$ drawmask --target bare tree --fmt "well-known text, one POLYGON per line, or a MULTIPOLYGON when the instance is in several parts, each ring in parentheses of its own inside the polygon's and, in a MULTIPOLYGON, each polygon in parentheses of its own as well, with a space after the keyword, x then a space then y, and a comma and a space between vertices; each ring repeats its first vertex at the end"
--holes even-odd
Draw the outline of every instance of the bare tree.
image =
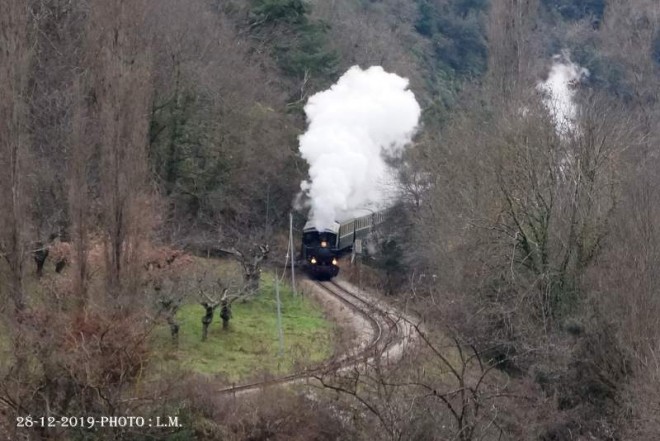
POLYGON ((222 322, 222 329, 226 331, 229 329, 229 323, 232 317, 232 305, 235 301, 248 298, 254 295, 253 292, 244 285, 240 286, 225 283, 220 279, 212 279, 206 273, 197 280, 197 286, 201 299, 200 304, 204 309, 205 313, 202 319, 202 340, 205 341, 207 337, 208 329, 212 322, 216 308, 220 308, 219 316, 222 322), (210 294, 215 292, 215 295, 210 294))
POLYGON ((261 276, 261 267, 262 263, 267 257, 270 250, 268 244, 255 244, 244 246, 239 245, 226 251, 236 258, 243 268, 243 277, 245 285, 245 289, 252 295, 256 295, 259 289, 261 276))
POLYGON ((100 132, 102 217, 105 231, 108 287, 111 295, 118 298, 125 294, 137 292, 138 274, 138 257, 141 243, 147 235, 145 215, 148 211, 147 172, 146 153, 149 109, 151 97, 150 70, 150 59, 148 47, 140 36, 140 29, 144 22, 148 4, 144 1, 126 3, 119 0, 91 2, 91 14, 88 32, 92 45, 89 56, 98 59, 92 66, 94 81, 94 90, 100 132))
POLYGON ((491 439, 499 439, 507 434, 502 424, 500 413, 510 399, 526 398, 517 396, 507 389, 506 382, 499 381, 495 373, 498 363, 487 364, 479 350, 454 339, 446 344, 441 343, 414 324, 414 332, 420 337, 421 347, 404 356, 413 362, 409 363, 403 362, 394 367, 383 362, 380 354, 376 354, 373 361, 340 373, 315 376, 323 387, 353 399, 376 420, 384 439, 393 440, 438 439, 454 439, 464 441, 491 439), (435 438, 429 438, 430 427, 435 438))
POLYGON ((8 267, 8 293, 16 311, 21 311, 25 306, 23 283, 23 267, 25 256, 25 207, 27 152, 29 137, 27 106, 27 87, 30 58, 29 37, 29 14, 28 5, 24 2, 12 0, 4 3, 2 16, 0 20, 0 45, 3 49, 0 53, 0 168, 4 171, 0 176, 0 200, 3 208, 0 215, 0 252, 8 267))
POLYGON ((156 282, 154 289, 156 293, 156 299, 161 308, 159 312, 165 315, 165 320, 169 327, 171 336, 174 342, 178 343, 178 341, 180 326, 176 319, 176 314, 180 307, 183 299, 175 293, 179 290, 178 279, 174 281, 169 281, 171 285, 164 290, 161 282, 156 282))
MULTIPOLYGON (((200 302, 200 305, 205 309, 205 313, 201 320, 202 324, 202 341, 207 341, 208 329, 213 320, 213 317, 216 309, 220 304, 221 302, 215 299, 211 298, 205 290, 201 286, 202 280, 199 281, 200 286, 199 288, 200 294, 204 297, 204 301, 200 302)), ((223 297, 226 293, 226 289, 223 293, 223 297)))
POLYGON ((302 177, 302 162, 296 155, 293 140, 298 129, 303 123, 299 115, 286 112, 286 85, 279 81, 272 81, 279 73, 274 61, 255 48, 256 41, 240 31, 232 15, 218 11, 203 0, 194 0, 184 3, 174 0, 162 0, 148 20, 155 33, 153 77, 155 87, 149 148, 151 164, 159 179, 163 193, 167 195, 167 231, 177 236, 175 240, 198 239, 202 232, 214 235, 217 224, 239 223, 250 228, 263 225, 264 218, 269 218, 270 223, 283 224, 296 186, 302 177))
POLYGON ((506 121, 500 135, 502 149, 496 151, 500 158, 495 158, 497 182, 505 203, 503 211, 507 216, 496 226, 512 240, 512 260, 531 271, 540 296, 541 314, 546 318, 557 313, 554 309, 566 306, 578 288, 577 281, 598 251, 607 232, 607 221, 616 202, 615 181, 617 161, 623 151, 635 142, 634 123, 609 100, 601 96, 593 96, 583 105, 580 119, 576 124, 569 139, 563 139, 554 133, 554 127, 529 115, 521 120, 522 126, 516 127, 506 121))
POLYGON ((74 250, 76 274, 74 280, 74 292, 80 306, 84 306, 87 300, 88 276, 88 266, 87 255, 90 244, 89 239, 89 232, 92 227, 89 223, 89 218, 91 214, 91 196, 88 183, 92 152, 91 143, 86 134, 86 128, 89 120, 87 116, 88 110, 85 105, 83 88, 81 82, 85 80, 81 79, 74 84, 72 91, 75 97, 71 121, 69 181, 69 211, 71 219, 71 233, 74 250))
POLYGON ((526 88, 530 88, 532 77, 532 66, 536 59, 533 45, 539 38, 533 39, 533 30, 537 25, 537 13, 539 6, 538 0, 496 0, 492 2, 489 18, 489 54, 488 79, 492 84, 493 89, 504 98, 512 98, 526 88))

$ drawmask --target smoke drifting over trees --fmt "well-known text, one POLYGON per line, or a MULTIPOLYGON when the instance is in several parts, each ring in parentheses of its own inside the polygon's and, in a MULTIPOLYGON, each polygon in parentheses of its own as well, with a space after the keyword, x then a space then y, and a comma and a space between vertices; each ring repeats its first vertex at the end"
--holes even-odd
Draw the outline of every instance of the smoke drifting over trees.
MULTIPOLYGON (((656 0, 212 0, 0 0, 0 439, 338 440, 538 440, 660 440, 660 173, 660 3, 656 0), (176 345, 185 322, 175 315, 187 285, 180 274, 200 272, 195 259, 180 249, 234 257, 243 266, 231 274, 244 284, 239 303, 259 294, 259 273, 284 256, 291 201, 302 192, 318 228, 355 208, 388 203, 397 193, 396 221, 378 230, 382 254, 340 263, 344 276, 384 293, 389 302, 418 315, 426 339, 398 366, 336 377, 332 396, 315 389, 307 395, 272 391, 224 401, 212 394, 222 379, 151 370, 157 366, 153 329, 164 329, 168 344, 176 345), (91 432, 16 428, 16 416, 162 416, 178 412, 185 420, 182 429, 91 432)), ((230 335, 242 321, 231 291, 208 293, 230 335)), ((262 351, 248 340, 238 352, 262 351)), ((210 344, 217 318, 208 326, 210 344)), ((297 216, 293 231, 306 220, 297 216)))
POLYGON ((545 93, 544 103, 552 115, 558 131, 561 135, 566 136, 574 129, 577 115, 576 103, 574 102, 575 94, 575 89, 579 84, 580 81, 588 77, 589 73, 587 69, 581 68, 578 65, 571 61, 569 52, 566 51, 560 55, 553 56, 553 64, 548 75, 547 80, 539 84, 538 89, 545 93))
POLYGON ((386 157, 400 157, 413 135, 417 127, 421 111, 412 91, 408 90, 408 80, 387 72, 379 65, 363 71, 356 66, 348 70, 334 86, 309 98, 305 107, 309 128, 300 138, 300 153, 310 166, 309 171, 310 179, 301 184, 302 191, 308 196, 311 209, 310 216, 319 230, 331 226, 339 214, 349 213, 353 210, 370 206, 383 206, 389 204, 394 196, 395 179, 386 162, 386 157))

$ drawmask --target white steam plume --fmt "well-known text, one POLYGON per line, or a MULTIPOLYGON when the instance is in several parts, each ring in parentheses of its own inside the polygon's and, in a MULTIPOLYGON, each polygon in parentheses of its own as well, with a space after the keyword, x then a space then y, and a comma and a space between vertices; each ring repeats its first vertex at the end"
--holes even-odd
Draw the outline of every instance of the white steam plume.
POLYGON ((553 116, 558 133, 562 136, 566 136, 574 127, 577 112, 577 108, 574 100, 575 90, 575 85, 588 76, 590 72, 571 61, 569 52, 565 50, 560 54, 553 56, 553 63, 547 80, 538 84, 537 88, 545 94, 544 103, 553 116))
POLYGON ((376 206, 386 204, 387 194, 386 185, 394 179, 383 156, 397 156, 401 154, 415 132, 421 112, 413 93, 408 89, 408 80, 387 72, 379 65, 363 70, 354 65, 332 87, 309 98, 305 108, 309 126, 307 132, 299 137, 301 155, 309 164, 310 180, 301 182, 301 189, 308 196, 311 207, 310 217, 318 229, 330 227, 339 214, 368 206, 376 206))

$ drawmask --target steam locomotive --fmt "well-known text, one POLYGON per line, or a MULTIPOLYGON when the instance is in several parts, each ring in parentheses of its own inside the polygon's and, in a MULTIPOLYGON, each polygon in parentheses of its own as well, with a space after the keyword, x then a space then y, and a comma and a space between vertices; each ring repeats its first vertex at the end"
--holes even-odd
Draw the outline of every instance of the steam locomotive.
POLYGON ((306 223, 303 229, 302 243, 300 257, 300 263, 311 276, 318 279, 330 279, 339 273, 338 259, 341 255, 352 250, 357 243, 361 243, 372 231, 375 226, 383 222, 384 218, 384 212, 374 212, 370 210, 361 210, 357 212, 353 212, 351 216, 338 220, 330 227, 321 231, 316 228, 311 220, 306 223))

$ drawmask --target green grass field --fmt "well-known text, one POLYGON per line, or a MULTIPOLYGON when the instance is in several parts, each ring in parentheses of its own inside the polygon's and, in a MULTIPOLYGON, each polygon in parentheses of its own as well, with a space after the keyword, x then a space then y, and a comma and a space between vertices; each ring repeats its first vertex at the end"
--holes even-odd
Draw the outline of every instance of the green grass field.
POLYGON ((311 300, 298 295, 294 296, 289 285, 280 286, 284 351, 280 355, 277 326, 276 299, 273 274, 263 273, 261 291, 258 297, 246 302, 237 301, 233 305, 229 331, 223 331, 218 309, 209 330, 207 341, 201 342, 203 307, 197 303, 190 303, 181 307, 176 315, 180 326, 178 347, 172 342, 168 327, 164 325, 156 329, 153 342, 155 370, 169 371, 173 369, 204 374, 211 374, 230 382, 238 382, 270 375, 282 375, 306 365, 318 363, 332 354, 333 325, 325 319, 319 306, 311 300))
MULTIPOLYGON (((176 318, 180 326, 178 346, 172 341, 168 326, 161 320, 154 330, 150 341, 152 360, 146 375, 158 377, 164 375, 194 373, 211 375, 226 382, 243 382, 269 375, 278 376, 324 360, 332 354, 334 330, 332 323, 325 319, 321 307, 312 300, 300 295, 294 296, 288 283, 282 284, 280 288, 284 349, 280 355, 277 327, 276 305, 273 273, 263 272, 260 295, 248 301, 237 300, 232 307, 232 317, 228 331, 223 330, 218 308, 215 312, 206 343, 201 341, 203 308, 199 303, 202 299, 199 293, 197 280, 206 275, 212 281, 217 278, 232 286, 241 286, 241 269, 237 262, 227 259, 208 259, 193 256, 191 265, 180 272, 177 288, 185 304, 178 310, 176 318)), ((30 272, 26 277, 25 284, 32 305, 40 305, 44 295, 52 295, 30 272)), ((0 322, 0 371, 5 370, 10 351, 10 344, 4 323, 0 322)), ((55 277, 53 268, 47 267, 44 279, 48 284, 48 277, 55 277)))

